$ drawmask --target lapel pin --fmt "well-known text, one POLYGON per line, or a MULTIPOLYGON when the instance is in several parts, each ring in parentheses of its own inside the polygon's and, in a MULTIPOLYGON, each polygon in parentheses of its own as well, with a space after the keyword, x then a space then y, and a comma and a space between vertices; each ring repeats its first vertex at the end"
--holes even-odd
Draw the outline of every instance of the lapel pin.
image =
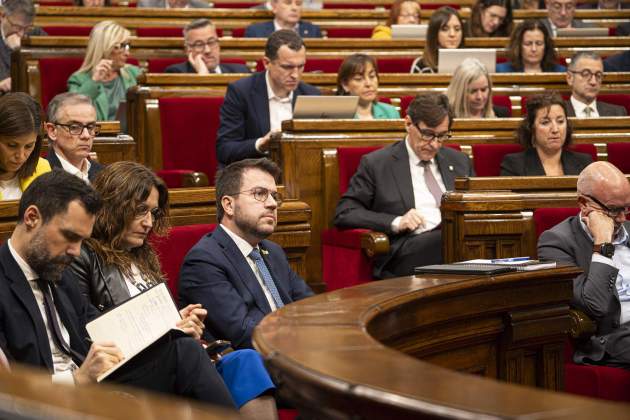
POLYGON ((448 170, 452 172, 454 169, 452 165, 449 165, 448 170))
POLYGON ((267 255, 270 253, 265 249, 262 249, 261 247, 261 250, 262 254, 267 255))

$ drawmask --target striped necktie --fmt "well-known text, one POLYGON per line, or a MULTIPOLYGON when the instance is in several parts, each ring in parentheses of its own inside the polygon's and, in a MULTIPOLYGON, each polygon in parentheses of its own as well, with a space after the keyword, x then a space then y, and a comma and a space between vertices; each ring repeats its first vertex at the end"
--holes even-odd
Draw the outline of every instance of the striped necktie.
POLYGON ((274 281, 258 249, 254 248, 249 255, 249 256, 255 263, 262 276, 265 285, 269 291, 275 303, 277 308, 283 307, 284 305, 274 281))

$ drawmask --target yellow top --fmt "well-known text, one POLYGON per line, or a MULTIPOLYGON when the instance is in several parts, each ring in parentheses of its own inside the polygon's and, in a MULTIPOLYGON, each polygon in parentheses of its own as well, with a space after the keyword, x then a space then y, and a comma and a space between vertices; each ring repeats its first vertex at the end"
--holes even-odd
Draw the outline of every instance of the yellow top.
MULTIPOLYGON (((30 177, 20 180, 20 188, 22 192, 39 176, 43 174, 51 171, 51 166, 47 160, 40 157, 36 166, 35 171, 30 177)), ((0 200, 2 200, 2 195, 0 192, 0 200)))
POLYGON ((392 39, 392 34, 391 27, 384 25, 379 25, 374 28, 371 38, 374 39, 388 39, 386 40, 392 39))

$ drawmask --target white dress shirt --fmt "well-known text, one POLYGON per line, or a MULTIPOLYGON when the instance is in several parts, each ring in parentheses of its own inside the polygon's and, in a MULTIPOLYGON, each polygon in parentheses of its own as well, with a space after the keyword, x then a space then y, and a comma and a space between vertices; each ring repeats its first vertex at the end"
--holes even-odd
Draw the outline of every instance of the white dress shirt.
MULTIPOLYGON (((414 198, 414 208, 420 212, 425 220, 425 225, 417 229, 412 233, 417 234, 436 228, 441 222, 441 215, 439 207, 425 182, 424 175, 425 168, 420 164, 420 160, 409 144, 408 137, 404 142, 409 156, 409 163, 413 190, 414 198)), ((442 192, 447 191, 435 159, 431 159, 429 166, 442 192)), ((401 216, 397 216, 392 223, 392 229, 396 234, 399 230, 401 216)))
POLYGON ((21 189, 19 180, 17 176, 11 178, 13 179, 0 181, 0 193, 3 200, 16 200, 20 199, 22 195, 22 191, 21 189))
MULTIPOLYGON (((273 21, 274 27, 274 31, 276 31, 284 29, 285 28, 281 27, 277 19, 274 19, 273 21)), ((300 22, 296 23, 294 27, 292 28, 291 29, 295 31, 295 32, 299 34, 299 23, 300 22)))
POLYGON ((263 291, 272 311, 277 309, 274 299, 266 285, 264 283, 262 275, 253 259, 249 257, 250 254, 253 248, 249 243, 226 227, 225 225, 221 224, 221 226, 232 240, 233 240, 243 255, 248 264, 252 270, 257 280, 263 291))
POLYGON ((573 107, 577 118, 587 118, 586 113, 585 115, 585 110, 587 106, 591 108, 591 113, 590 118, 595 118, 599 116, 597 109, 597 103, 596 98, 589 106, 578 100, 572 95, 570 99, 571 103, 573 107))
POLYGON ((60 162, 63 169, 67 172, 78 177, 88 184, 90 183, 88 176, 88 172, 91 166, 91 164, 89 160, 85 158, 82 161, 81 165, 81 169, 78 168, 65 159, 56 149, 55 151, 57 156, 60 162))
MULTIPOLYGON (((49 344, 51 351, 54 370, 52 377, 53 382, 58 383, 74 384, 74 380, 72 371, 78 367, 69 356, 64 353, 58 348, 53 339, 52 327, 46 313, 43 294, 37 283, 38 275, 33 271, 29 265, 16 251, 13 247, 10 238, 8 244, 9 251, 17 263, 27 280, 32 290, 46 328, 49 344)), ((59 317, 56 308, 53 308, 63 337, 67 344, 70 342, 69 333, 59 317)))
MULTIPOLYGON (((282 98, 276 95, 271 86, 268 72, 265 72, 265 78, 269 105, 270 127, 270 131, 280 131, 282 121, 287 120, 291 120, 293 111, 292 107, 293 91, 286 97, 282 98)), ((260 148, 260 143, 263 138, 258 138, 255 143, 255 147, 258 152, 262 152, 260 148)))

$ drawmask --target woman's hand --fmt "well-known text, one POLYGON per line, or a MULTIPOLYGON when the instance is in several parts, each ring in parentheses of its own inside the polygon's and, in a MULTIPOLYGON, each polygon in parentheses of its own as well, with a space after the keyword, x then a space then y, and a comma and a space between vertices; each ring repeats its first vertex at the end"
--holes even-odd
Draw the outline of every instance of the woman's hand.
POLYGON ((201 304, 191 304, 180 310, 180 315, 182 316, 182 320, 178 321, 176 326, 181 329, 190 336, 198 340, 201 339, 205 326, 204 321, 207 314, 207 310, 203 309, 201 304))
POLYGON ((96 82, 100 82, 107 81, 111 79, 112 65, 112 60, 107 59, 103 59, 93 68, 92 75, 92 80, 96 82))

